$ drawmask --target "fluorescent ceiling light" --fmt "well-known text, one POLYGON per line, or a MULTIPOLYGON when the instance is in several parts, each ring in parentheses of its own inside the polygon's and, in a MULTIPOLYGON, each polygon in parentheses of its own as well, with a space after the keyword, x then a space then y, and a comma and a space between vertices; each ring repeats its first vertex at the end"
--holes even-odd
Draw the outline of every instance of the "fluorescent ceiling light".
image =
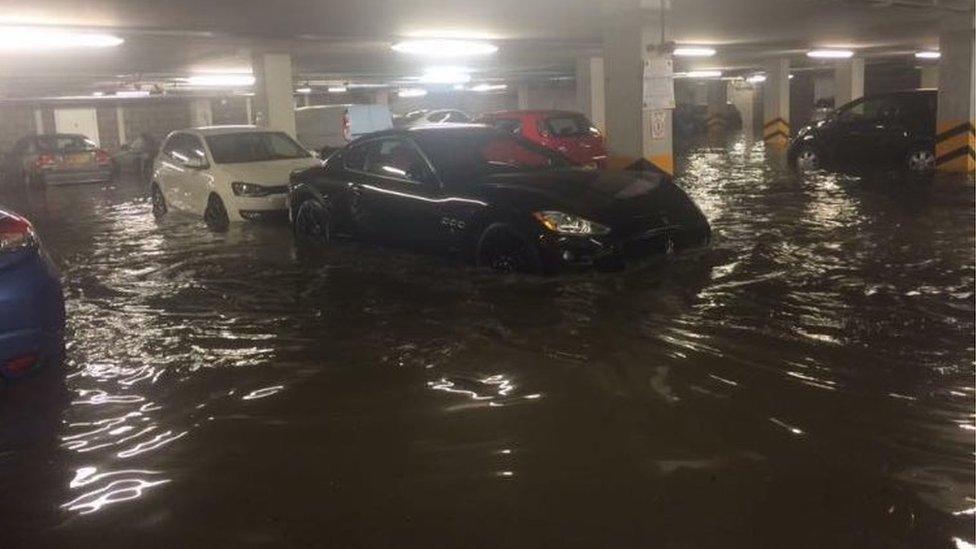
POLYGON ((854 54, 854 52, 849 50, 843 50, 824 49, 820 50, 813 50, 808 52, 807 56, 811 58, 824 59, 846 59, 851 58, 854 54))
POLYGON ((96 91, 92 93, 92 96, 97 97, 101 97, 105 95, 105 93, 101 91, 96 91))
POLYGON ((299 94, 311 94, 313 90, 312 89, 312 88, 308 86, 304 86, 299 88, 298 88, 294 91, 299 94))
POLYGON ((436 58, 454 58, 485 55, 493 54, 498 51, 498 47, 489 42, 483 41, 447 39, 425 39, 421 40, 407 40, 392 45, 392 49, 397 52, 436 58))
POLYGON ((125 40, 116 36, 105 34, 73 31, 64 29, 35 27, 0 26, 0 51, 44 51, 87 48, 103 48, 120 46, 125 40))
POLYGON ((423 74, 420 78, 420 82, 431 84, 463 84, 471 81, 470 70, 464 67, 441 66, 439 67, 429 67, 425 69, 423 74))
POLYGON ((485 83, 470 87, 470 91, 479 92, 483 92, 500 91, 505 90, 509 87, 505 84, 489 84, 485 83))
POLYGON ((766 81, 767 79, 766 75, 762 74, 754 74, 745 79, 750 83, 761 83, 766 81))
POLYGON ((331 86, 333 87, 328 87, 327 90, 330 93, 346 93, 348 90, 348 88, 344 86, 331 86))
POLYGON ((187 83, 193 86, 208 87, 244 87, 253 85, 255 82, 255 76, 248 74, 202 74, 190 76, 187 80, 187 83))
POLYGON ((427 95, 427 90, 420 88, 405 88, 398 91, 398 96, 402 98, 410 98, 423 97, 427 95))
POLYGON ((152 93, 148 90, 120 90, 115 93, 115 97, 122 98, 130 98, 149 97, 152 93))
POLYGON ((681 73, 681 76, 688 78, 719 78, 723 75, 722 71, 714 70, 701 70, 697 71, 690 71, 685 73, 681 73))
POLYGON ((716 51, 715 49, 709 47, 693 46, 683 46, 675 48, 673 55, 681 57, 710 57, 715 55, 716 51))
POLYGON ((914 54, 916 58, 921 59, 940 59, 942 54, 938 51, 919 51, 914 54))

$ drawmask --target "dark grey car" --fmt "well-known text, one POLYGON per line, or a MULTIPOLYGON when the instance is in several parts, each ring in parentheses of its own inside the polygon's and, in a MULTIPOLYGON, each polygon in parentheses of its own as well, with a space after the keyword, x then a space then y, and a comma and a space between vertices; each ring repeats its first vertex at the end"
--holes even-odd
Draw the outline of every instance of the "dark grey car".
POLYGON ((10 152, 3 157, 2 165, 4 182, 8 185, 15 183, 21 183, 31 186, 99 182, 111 181, 113 177, 113 163, 111 157, 83 135, 77 134, 29 135, 19 140, 10 152))

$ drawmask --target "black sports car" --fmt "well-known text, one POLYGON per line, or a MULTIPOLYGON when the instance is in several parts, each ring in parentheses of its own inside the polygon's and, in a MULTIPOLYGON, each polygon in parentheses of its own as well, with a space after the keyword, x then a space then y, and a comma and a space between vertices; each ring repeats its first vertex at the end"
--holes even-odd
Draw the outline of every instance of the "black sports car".
POLYGON ((290 183, 289 211, 296 237, 302 242, 323 244, 340 234, 463 253, 480 266, 505 271, 540 273, 581 266, 620 267, 629 259, 667 253, 709 242, 710 225, 693 201, 666 174, 610 172, 571 168, 563 157, 519 138, 478 124, 389 130, 363 137, 330 157, 323 166, 295 173, 290 183))

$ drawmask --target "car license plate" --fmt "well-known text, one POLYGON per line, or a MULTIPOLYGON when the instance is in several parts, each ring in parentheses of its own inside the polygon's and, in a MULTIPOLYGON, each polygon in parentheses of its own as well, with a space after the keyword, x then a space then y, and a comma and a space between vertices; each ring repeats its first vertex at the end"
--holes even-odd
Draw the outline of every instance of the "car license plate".
POLYGON ((68 155, 66 159, 66 163, 73 166, 84 165, 90 163, 91 155, 87 153, 76 154, 68 155))

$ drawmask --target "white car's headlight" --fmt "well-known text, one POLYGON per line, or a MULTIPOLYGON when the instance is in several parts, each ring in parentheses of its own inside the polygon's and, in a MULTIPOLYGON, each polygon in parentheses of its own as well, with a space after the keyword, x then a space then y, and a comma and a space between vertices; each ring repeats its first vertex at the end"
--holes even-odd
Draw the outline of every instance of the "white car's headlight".
POLYGON ((232 185, 232 189, 235 195, 241 197, 263 197, 273 193, 270 188, 256 184, 241 182, 234 182, 232 185))
POLYGON ((606 234, 610 232, 610 228, 595 222, 577 216, 556 211, 543 211, 541 212, 536 212, 532 215, 548 229, 559 234, 580 236, 601 235, 606 234))

